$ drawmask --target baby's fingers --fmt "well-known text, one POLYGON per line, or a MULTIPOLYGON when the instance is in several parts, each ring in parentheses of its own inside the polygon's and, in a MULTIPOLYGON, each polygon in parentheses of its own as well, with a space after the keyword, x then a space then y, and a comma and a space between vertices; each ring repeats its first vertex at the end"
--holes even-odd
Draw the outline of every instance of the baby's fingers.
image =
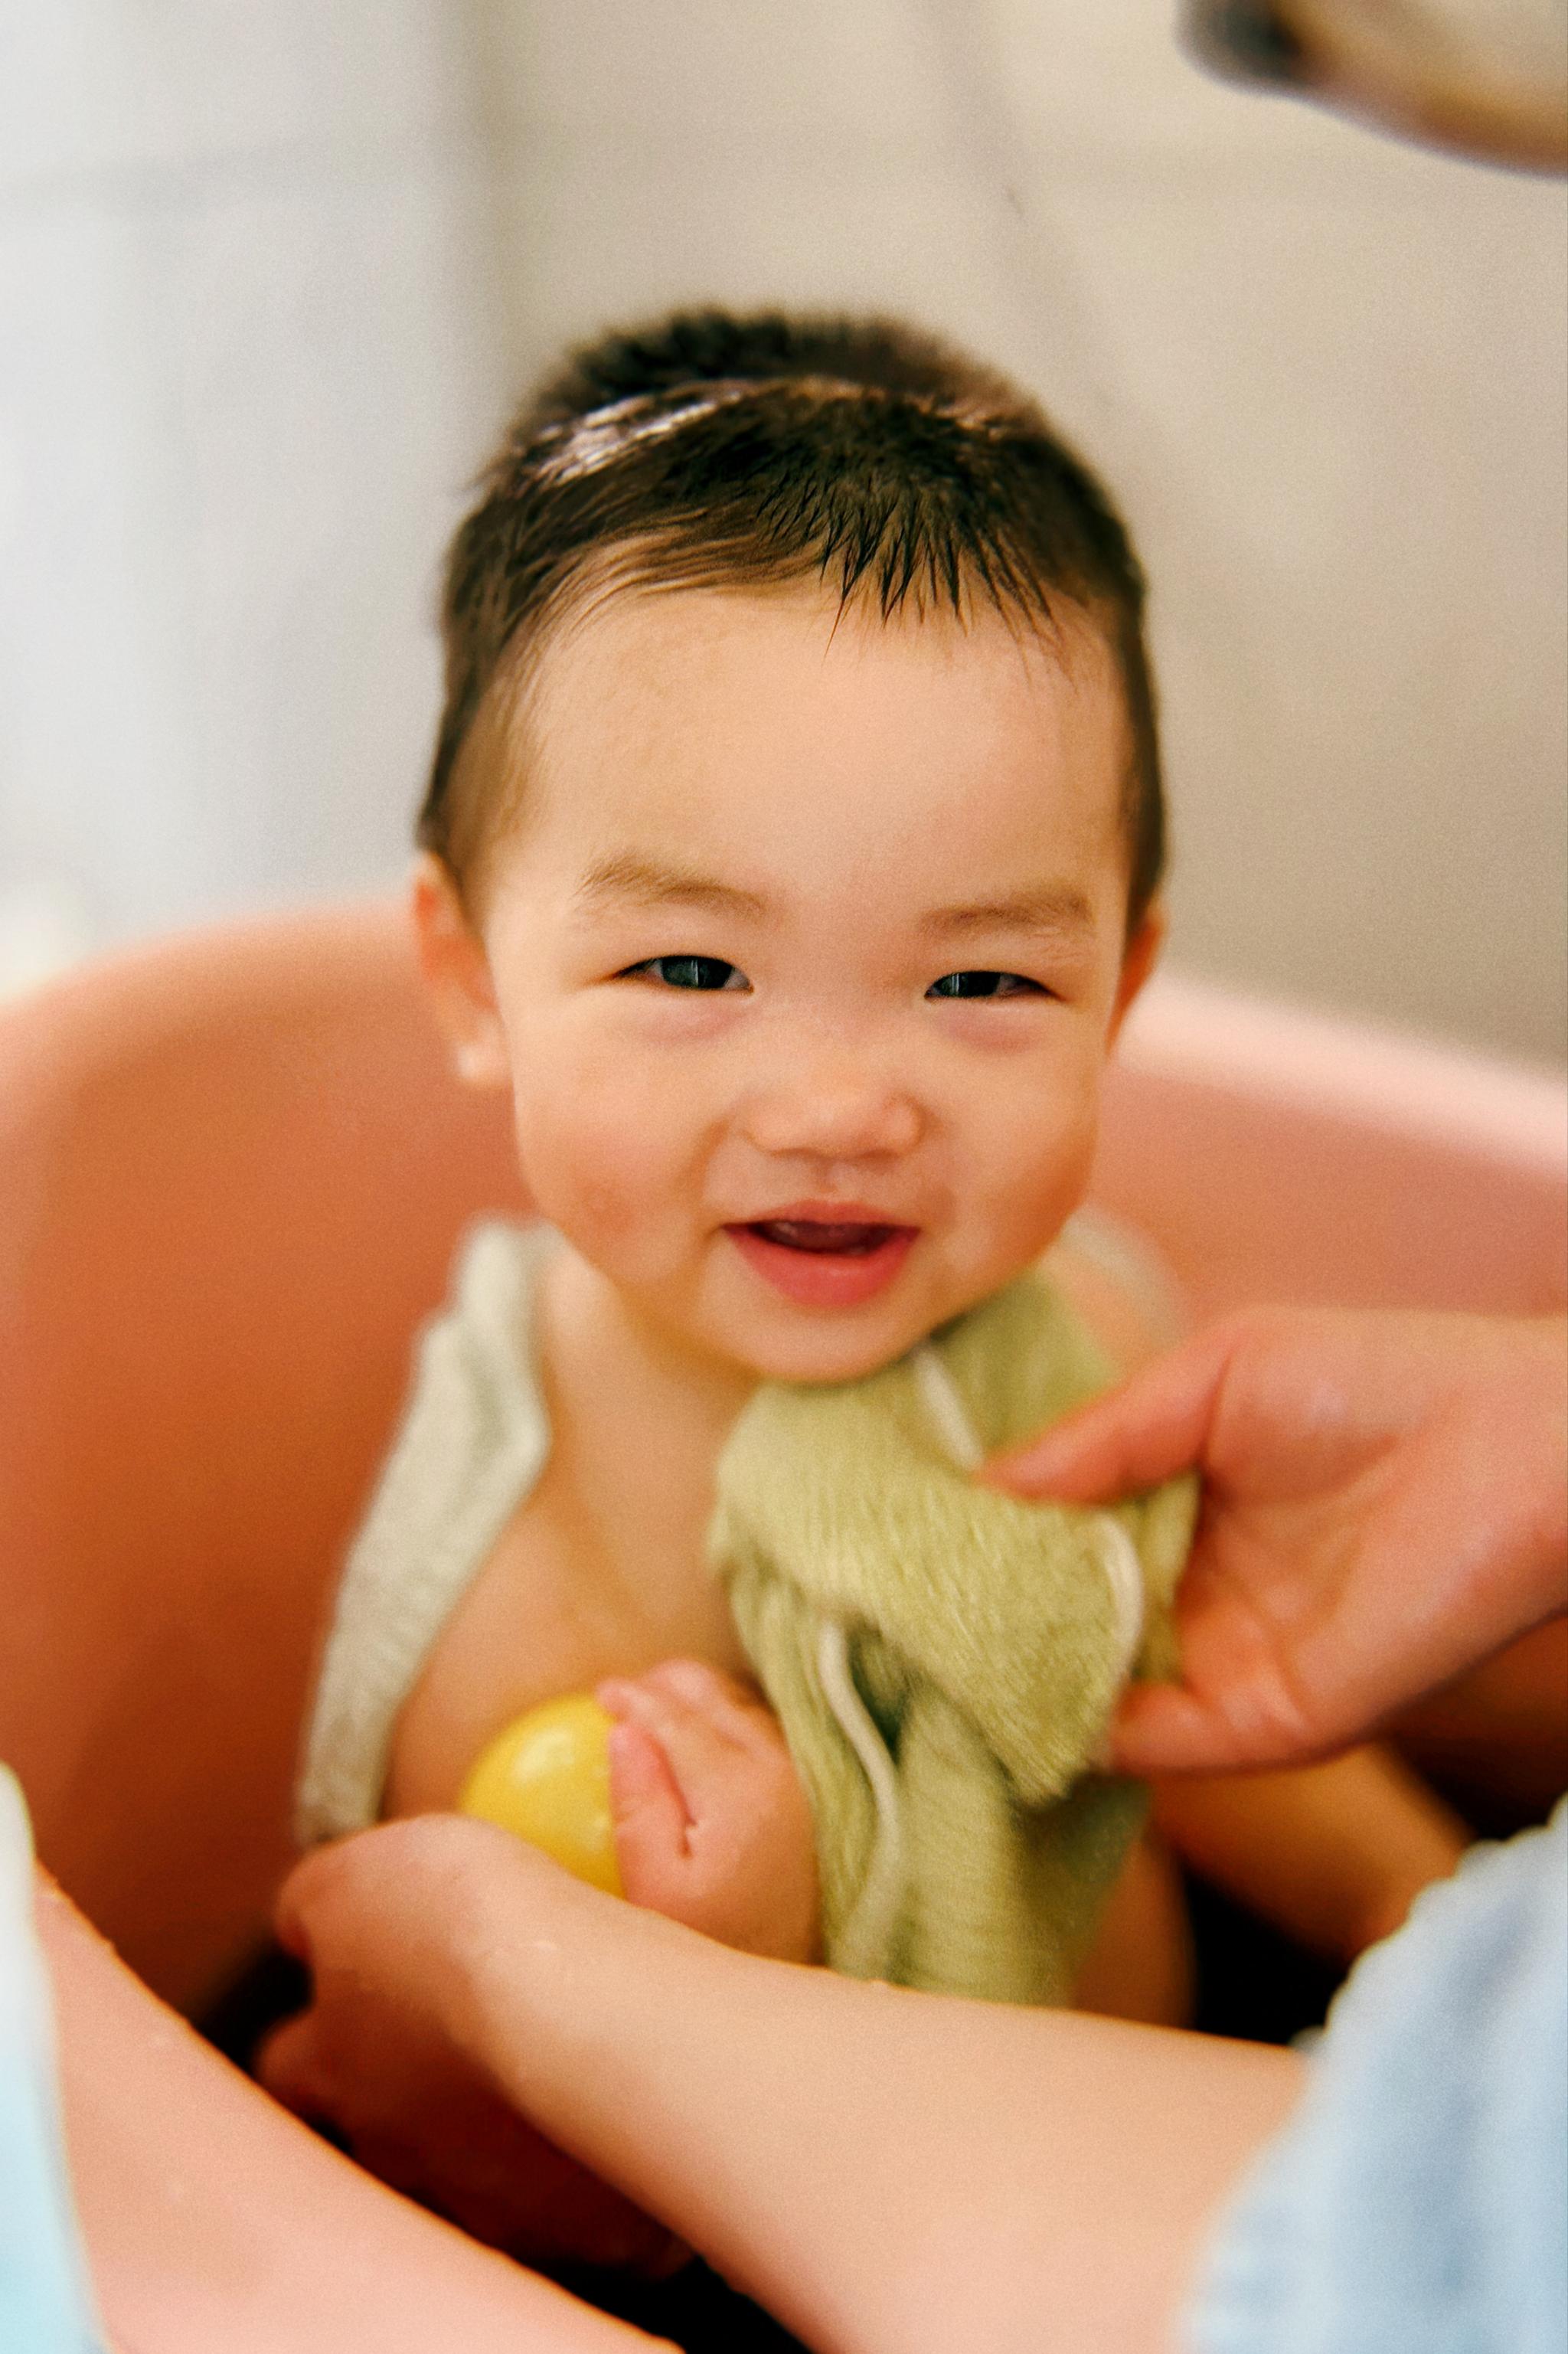
POLYGON ((623 1892, 630 1902, 655 1910, 666 1910, 686 1858, 689 1815, 683 1794, 661 1743, 645 1724, 624 1718, 613 1724, 609 1737, 610 1798, 618 1866, 623 1892))
POLYGON ((743 1747, 755 1747, 758 1740, 776 1734, 776 1719, 757 1693, 726 1674, 698 1660, 677 1658, 656 1666, 639 1680, 639 1688, 655 1692, 696 1713, 715 1730, 743 1747))
POLYGON ((601 1685, 600 1701, 618 1720, 611 1735, 611 1800, 622 1886, 631 1900, 685 1919, 694 1902, 728 1872, 765 1808, 769 1779, 754 1740, 739 1744, 727 1727, 657 1681, 655 1673, 633 1682, 601 1685))
POLYGON ((284 2106, 311 2123, 331 2115, 331 2090, 322 2061, 316 2015, 312 2009, 281 2025, 269 2035, 258 2053, 255 2064, 258 2079, 267 2091, 284 2106))
POLYGON ((814 1843, 808 1803, 778 1724, 768 1710, 726 1679, 692 1662, 670 1662, 633 1681, 613 1681, 599 1687, 599 1701, 618 1721, 611 1734, 611 1794, 622 1886, 629 1898, 741 1949, 792 1960, 810 1960, 817 1944, 817 1894, 814 1843))

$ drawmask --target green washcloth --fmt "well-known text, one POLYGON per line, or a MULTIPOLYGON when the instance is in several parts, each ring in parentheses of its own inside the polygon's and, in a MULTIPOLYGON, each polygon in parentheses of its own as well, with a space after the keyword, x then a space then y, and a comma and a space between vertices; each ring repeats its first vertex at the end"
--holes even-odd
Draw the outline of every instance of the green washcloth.
POLYGON ((1045 1280, 1031 1275, 965 1315, 906 1357, 856 1384, 809 1388, 767 1384, 742 1413, 721 1458, 710 1549, 748 1654, 783 1727, 814 1808, 827 1961, 837 1969, 934 1990, 1033 2004, 1067 2001, 1103 1905, 1143 1818, 1142 1787, 1091 1766, 1126 1673, 1170 1675, 1175 1665, 1168 1607, 1192 1538, 1196 1489, 1183 1480, 1108 1511, 1022 1502, 974 1483, 968 1472, 985 1454, 1024 1437, 1107 1385, 1113 1369, 1045 1280))

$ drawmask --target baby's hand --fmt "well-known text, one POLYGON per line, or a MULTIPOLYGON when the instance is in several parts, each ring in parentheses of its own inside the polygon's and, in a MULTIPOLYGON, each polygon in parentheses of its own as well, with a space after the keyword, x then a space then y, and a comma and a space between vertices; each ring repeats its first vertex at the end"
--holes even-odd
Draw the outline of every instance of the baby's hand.
POLYGON ((619 1868, 627 1898, 735 1947, 775 1958, 802 1962, 816 1958, 818 1896, 813 1833, 809 1806, 776 1719, 761 1702, 728 1678, 696 1661, 664 1662, 636 1680, 614 1680, 599 1687, 599 1701, 617 1721, 610 1734, 611 1794, 619 1868))

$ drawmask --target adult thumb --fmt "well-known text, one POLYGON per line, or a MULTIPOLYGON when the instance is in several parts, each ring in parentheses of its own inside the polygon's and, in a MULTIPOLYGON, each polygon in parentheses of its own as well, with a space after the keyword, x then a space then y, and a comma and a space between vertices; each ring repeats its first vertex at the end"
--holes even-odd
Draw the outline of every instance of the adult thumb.
POLYGON ((1049 1497, 1066 1501, 1107 1501, 1146 1490, 1187 1469, 1202 1466, 1234 1339, 1224 1326, 1199 1334, 1149 1364, 1124 1384, 1086 1405, 1022 1446, 991 1459, 980 1475, 987 1482, 1025 1498, 1049 1497))

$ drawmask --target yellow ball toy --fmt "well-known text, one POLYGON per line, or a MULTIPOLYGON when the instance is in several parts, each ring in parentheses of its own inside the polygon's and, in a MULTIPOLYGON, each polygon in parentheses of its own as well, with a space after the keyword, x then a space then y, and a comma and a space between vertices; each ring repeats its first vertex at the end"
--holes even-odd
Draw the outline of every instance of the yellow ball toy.
POLYGON ((565 1697, 534 1709, 506 1727, 488 1744, 471 1770, 459 1797, 460 1811, 493 1822, 544 1850, 578 1878, 615 1895, 623 1893, 616 1861, 610 1797, 608 1742, 611 1720, 595 1699, 586 1694, 565 1697))

